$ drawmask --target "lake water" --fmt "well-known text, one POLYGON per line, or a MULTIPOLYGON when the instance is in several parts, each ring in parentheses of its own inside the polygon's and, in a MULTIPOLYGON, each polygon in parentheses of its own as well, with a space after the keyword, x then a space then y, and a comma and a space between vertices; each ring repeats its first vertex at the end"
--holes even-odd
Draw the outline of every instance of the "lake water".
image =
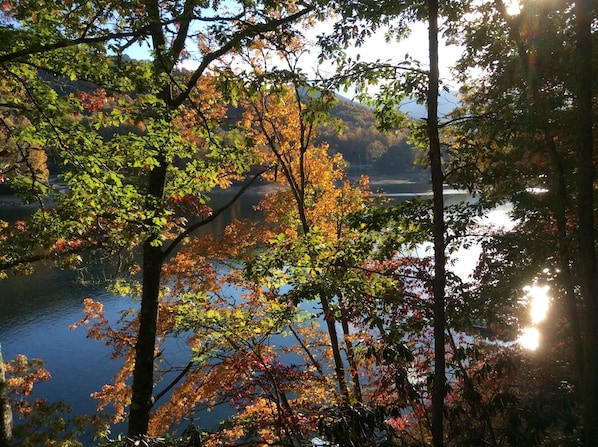
MULTIPOLYGON (((52 381, 37 384, 34 390, 34 396, 46 398, 51 401, 64 401, 72 405, 73 414, 89 414, 95 411, 96 401, 89 396, 110 381, 113 374, 120 365, 117 361, 110 360, 111 349, 100 342, 87 339, 84 327, 70 330, 69 326, 82 318, 82 300, 88 296, 102 302, 107 316, 113 321, 118 318, 120 311, 134 306, 132 300, 107 293, 102 285, 82 285, 74 272, 41 266, 38 273, 32 276, 12 277, 0 282, 0 342, 5 360, 13 359, 17 354, 24 354, 30 358, 41 358, 52 375, 52 381)), ((218 232, 233 218, 244 218, 255 214, 253 207, 260 197, 260 193, 250 193, 204 230, 218 232)), ((401 185, 395 184, 384 187, 385 191, 402 196, 423 191, 427 186, 401 185)), ((13 220, 29 210, 17 206, 0 204, 0 220, 13 220)), ((207 428, 220 420, 219 411, 208 415, 201 425, 207 428)), ((215 202, 225 203, 227 196, 218 197, 215 202)), ((176 354, 176 342, 168 348, 176 354)), ((180 353, 186 352, 181 340, 180 353)), ((124 430, 123 426, 114 431, 124 430)), ((181 361, 185 360, 181 353, 181 361)))
MULTIPOLYGON (((44 265, 37 265, 36 274, 28 276, 12 276, 0 282, 0 342, 4 360, 14 359, 19 353, 31 358, 42 358, 53 379, 35 386, 33 396, 46 398, 50 401, 64 401, 72 406, 72 414, 92 414, 96 409, 96 401, 90 394, 100 390, 104 384, 109 383, 113 375, 120 365, 117 360, 110 360, 112 349, 101 342, 87 339, 85 326, 72 330, 68 327, 82 318, 82 300, 88 297, 103 303, 106 316, 112 321, 117 321, 121 311, 137 306, 130 298, 118 296, 106 292, 104 284, 84 285, 76 272, 62 270, 44 265)), ((248 193, 230 207, 216 219, 200 231, 218 233, 233 219, 255 217, 254 207, 262 196, 262 191, 248 193)), ((32 212, 32 207, 18 205, 10 198, 0 197, 0 220, 12 222, 32 212)), ((167 347, 175 360, 178 356, 184 364, 188 361, 187 348, 181 340, 179 349, 174 341, 167 347)), ((216 209, 231 200, 229 193, 214 196, 209 205, 216 209)), ((211 412, 211 418, 216 424, 220 419, 218 412, 211 412)), ((114 433, 127 430, 125 426, 115 428, 114 433)))

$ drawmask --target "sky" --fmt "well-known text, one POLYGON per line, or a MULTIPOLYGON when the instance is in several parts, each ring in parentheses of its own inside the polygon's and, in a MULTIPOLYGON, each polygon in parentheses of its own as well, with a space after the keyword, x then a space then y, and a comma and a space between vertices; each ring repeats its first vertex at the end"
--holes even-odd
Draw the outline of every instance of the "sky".
MULTIPOLYGON (((389 43, 385 42, 383 31, 376 33, 362 46, 348 51, 349 55, 355 57, 359 52, 361 61, 370 62, 392 60, 399 62, 408 54, 414 59, 419 60, 425 68, 429 65, 428 44, 428 33, 427 24, 421 23, 414 23, 411 29, 411 35, 404 41, 399 43, 393 42, 389 43)), ((461 49, 456 46, 449 46, 441 39, 439 53, 440 75, 452 90, 458 87, 451 81, 450 67, 454 65, 461 53, 461 49)), ((306 33, 308 38, 314 39, 316 35, 330 29, 330 25, 325 23, 306 33)), ((309 71, 313 70, 317 64, 317 50, 306 59, 304 68, 309 71)), ((333 72, 333 68, 319 66, 321 71, 333 72)))
MULTIPOLYGON (((406 54, 421 63, 422 68, 427 68, 429 64, 428 43, 428 29, 426 23, 416 23, 412 25, 410 37, 399 43, 395 42, 387 43, 384 37, 384 32, 375 33, 363 46, 347 50, 352 59, 359 53, 361 62, 391 61, 396 63, 404 60, 406 54)), ((462 48, 455 46, 448 46, 444 40, 440 38, 439 59, 440 76, 444 85, 450 89, 451 93, 442 92, 439 101, 439 112, 441 116, 453 110, 458 103, 455 93, 460 87, 453 79, 450 68, 456 63, 461 54, 462 48)), ((314 48, 313 52, 305 58, 302 67, 308 73, 315 72, 317 68, 324 74, 334 74, 332 63, 322 66, 318 66, 317 59, 317 48, 314 48)), ((407 101, 401 108, 413 118, 420 119, 428 115, 424 105, 417 104, 413 101, 407 101)), ((315 36, 332 28, 329 24, 325 23, 306 33, 306 37, 315 41, 315 36)), ((356 99, 354 90, 350 90, 336 92, 350 100, 356 99)), ((372 87, 371 92, 375 92, 376 87, 372 87)))

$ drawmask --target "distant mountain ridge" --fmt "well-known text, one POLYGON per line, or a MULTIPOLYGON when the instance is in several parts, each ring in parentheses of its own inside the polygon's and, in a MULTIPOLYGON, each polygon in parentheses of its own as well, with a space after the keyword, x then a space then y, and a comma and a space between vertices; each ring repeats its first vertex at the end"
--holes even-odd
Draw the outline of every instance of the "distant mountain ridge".
MULTIPOLYGON (((456 91, 443 91, 440 92, 439 103, 439 115, 444 116, 451 112, 455 107, 459 106, 459 93, 456 91)), ((419 104, 413 99, 406 99, 401 104, 401 111, 408 114, 412 119, 424 119, 427 115, 427 107, 423 104, 419 104)), ((343 95, 337 93, 336 96, 341 102, 349 102, 355 104, 359 104, 359 103, 343 95)))
MULTIPOLYGON (((333 126, 324 126, 319 133, 319 140, 328 142, 332 153, 341 153, 350 166, 350 170, 373 174, 410 176, 422 172, 422 168, 416 164, 416 159, 419 155, 416 149, 407 142, 408 135, 406 129, 399 129, 391 133, 382 133, 377 129, 375 119, 371 108, 338 94, 338 103, 331 111, 332 116, 344 122, 344 130, 339 134, 333 126)), ((417 104, 415 100, 405 100, 400 109, 413 119, 421 119, 426 117, 428 111, 424 105, 417 104)), ((452 111, 458 104, 457 92, 442 92, 439 101, 439 113, 441 117, 452 111)))

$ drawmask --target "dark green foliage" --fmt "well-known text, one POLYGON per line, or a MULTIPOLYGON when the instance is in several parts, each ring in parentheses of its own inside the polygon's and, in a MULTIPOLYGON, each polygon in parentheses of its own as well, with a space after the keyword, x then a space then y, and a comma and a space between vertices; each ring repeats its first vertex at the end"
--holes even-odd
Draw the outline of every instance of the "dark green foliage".
POLYGON ((202 442, 203 433, 195 425, 190 424, 179 436, 140 436, 130 437, 120 436, 114 439, 105 439, 99 442, 98 447, 186 447, 203 447, 203 440, 202 442))
POLYGON ((353 405, 342 408, 330 409, 328 413, 324 415, 319 423, 320 434, 324 436, 327 441, 334 445, 345 447, 364 445, 369 445, 383 447, 400 446, 406 444, 400 443, 393 430, 385 421, 390 417, 396 417, 400 415, 401 409, 390 409, 386 407, 372 408, 361 405, 353 405))

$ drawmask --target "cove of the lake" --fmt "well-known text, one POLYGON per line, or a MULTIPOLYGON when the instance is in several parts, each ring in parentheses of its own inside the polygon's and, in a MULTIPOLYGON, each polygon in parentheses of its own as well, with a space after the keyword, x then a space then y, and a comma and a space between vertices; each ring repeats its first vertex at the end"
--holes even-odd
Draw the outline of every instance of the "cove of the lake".
MULTIPOLYGON (((80 281, 77 273, 41 265, 35 274, 28 276, 12 276, 0 282, 0 342, 4 359, 9 360, 20 354, 43 360, 52 377, 50 381, 37 384, 34 390, 34 397, 43 397, 51 401, 64 401, 72 406, 72 414, 90 414, 96 410, 96 402, 90 395, 110 381, 114 373, 120 366, 118 360, 110 360, 112 349, 101 342, 87 339, 85 327, 70 330, 69 326, 82 318, 82 299, 89 297, 102 302, 107 316, 111 321, 117 321, 121 311, 137 306, 130 298, 113 295, 105 291, 105 284, 85 284, 80 281)), ((205 231, 218 232, 233 218, 245 218, 255 214, 254 206, 262 195, 260 191, 247 193, 205 231)), ((429 185, 398 182, 374 186, 398 198, 429 192, 429 185)), ((3 203, 0 196, 0 220, 13 221, 21 215, 30 212, 30 208, 17 206, 13 201, 3 203)), ((200 415, 199 426, 212 429, 229 410, 225 408, 200 415)), ((185 355, 187 348, 183 340, 174 340, 167 347, 171 359, 177 359, 177 351, 181 362, 186 362, 185 355)), ((227 195, 215 199, 214 207, 229 200, 227 195)), ((124 431, 126 427, 115 427, 113 433, 124 431)))

